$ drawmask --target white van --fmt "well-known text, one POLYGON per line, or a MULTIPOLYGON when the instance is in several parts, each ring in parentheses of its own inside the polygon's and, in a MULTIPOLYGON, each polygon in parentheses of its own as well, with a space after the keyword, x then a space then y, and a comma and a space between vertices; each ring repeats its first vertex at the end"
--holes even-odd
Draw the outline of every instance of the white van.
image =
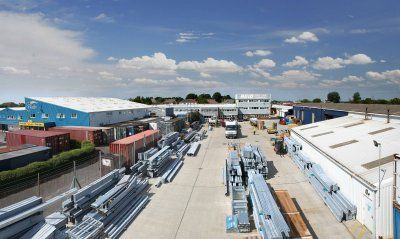
POLYGON ((238 123, 235 119, 235 121, 227 121, 225 125, 225 134, 226 138, 237 138, 238 134, 238 123))

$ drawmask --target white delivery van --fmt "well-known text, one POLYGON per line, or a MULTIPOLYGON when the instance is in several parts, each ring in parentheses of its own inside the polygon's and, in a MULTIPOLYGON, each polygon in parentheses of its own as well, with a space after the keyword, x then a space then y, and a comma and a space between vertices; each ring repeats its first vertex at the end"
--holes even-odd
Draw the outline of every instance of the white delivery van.
POLYGON ((226 138, 237 138, 238 134, 238 123, 235 119, 235 121, 227 121, 225 125, 225 134, 226 138))

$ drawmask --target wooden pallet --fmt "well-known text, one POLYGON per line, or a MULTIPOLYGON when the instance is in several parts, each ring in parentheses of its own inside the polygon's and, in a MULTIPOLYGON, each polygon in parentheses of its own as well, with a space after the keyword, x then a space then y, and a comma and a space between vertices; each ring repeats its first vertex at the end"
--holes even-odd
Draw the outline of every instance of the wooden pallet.
POLYGON ((309 231, 306 224, 303 219, 300 213, 294 203, 290 195, 287 190, 276 190, 275 193, 278 205, 279 205, 282 213, 284 217, 290 228, 290 237, 293 238, 312 239, 311 233, 309 231))

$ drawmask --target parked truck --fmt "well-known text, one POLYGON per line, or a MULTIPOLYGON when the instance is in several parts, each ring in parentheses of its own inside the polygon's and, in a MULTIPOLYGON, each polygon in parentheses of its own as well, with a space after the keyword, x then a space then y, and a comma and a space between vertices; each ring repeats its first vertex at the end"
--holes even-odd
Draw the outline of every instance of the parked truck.
POLYGON ((236 120, 234 121, 227 121, 226 123, 225 130, 225 134, 226 138, 237 138, 238 134, 238 126, 239 126, 237 121, 236 120))

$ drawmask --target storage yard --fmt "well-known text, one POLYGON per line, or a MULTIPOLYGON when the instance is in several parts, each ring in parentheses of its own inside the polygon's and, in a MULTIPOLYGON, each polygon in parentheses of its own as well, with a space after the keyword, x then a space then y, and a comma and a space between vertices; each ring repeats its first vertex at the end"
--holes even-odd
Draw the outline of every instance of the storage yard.
POLYGON ((24 130, 7 132, 7 146, 0 149, 0 166, 6 171, 22 167, 28 163, 42 161, 69 149, 71 139, 81 142, 86 141, 74 154, 88 150, 86 156, 93 159, 98 154, 99 165, 87 167, 98 175, 81 185, 73 169, 70 182, 63 182, 53 193, 33 192, 31 197, 18 193, 5 198, 23 200, 1 201, 6 207, 0 213, 0 235, 6 238, 18 237, 27 238, 150 238, 223 238, 245 238, 258 237, 270 239, 285 238, 393 238, 393 198, 400 198, 393 195, 393 171, 394 154, 398 153, 399 117, 354 113, 328 120, 319 119, 317 123, 301 125, 304 114, 294 110, 302 119, 291 116, 269 119, 248 115, 249 121, 226 123, 223 118, 214 116, 210 117, 210 123, 186 122, 179 118, 151 118, 115 123, 113 127, 67 126, 49 127, 48 131, 24 130), (35 159, 35 151, 41 152, 35 159), (233 131, 234 137, 226 133, 233 131), (117 141, 115 135, 122 135, 117 141), (99 154, 99 149, 107 151, 99 154), (96 150, 94 145, 101 145, 96 150))

